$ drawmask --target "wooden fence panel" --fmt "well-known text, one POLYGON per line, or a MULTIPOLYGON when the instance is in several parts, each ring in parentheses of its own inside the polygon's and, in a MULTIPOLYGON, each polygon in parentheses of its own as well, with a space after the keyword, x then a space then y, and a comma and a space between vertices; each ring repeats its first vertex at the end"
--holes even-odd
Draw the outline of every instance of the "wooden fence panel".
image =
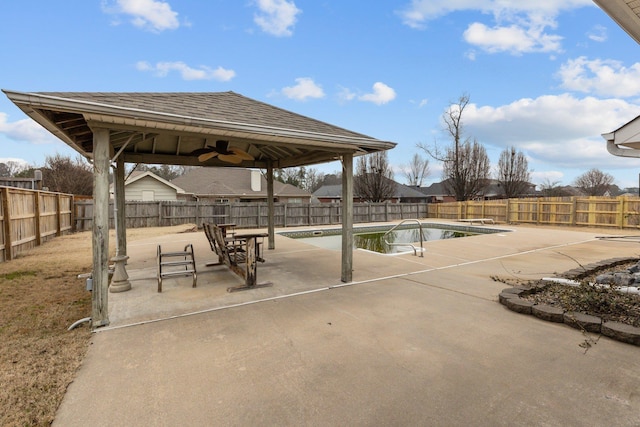
POLYGON ((73 220, 73 199, 72 195, 14 188, 10 187, 0 187, 0 211, 1 216, 0 247, 0 261, 10 260, 23 251, 30 249, 64 233, 72 232, 73 220))

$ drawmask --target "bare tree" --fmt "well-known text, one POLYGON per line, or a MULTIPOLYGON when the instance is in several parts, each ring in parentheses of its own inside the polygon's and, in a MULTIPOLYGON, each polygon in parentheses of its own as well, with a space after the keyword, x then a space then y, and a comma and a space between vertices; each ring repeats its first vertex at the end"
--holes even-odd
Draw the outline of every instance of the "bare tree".
POLYGON ((81 156, 77 156, 75 160, 68 157, 57 154, 55 155, 46 157, 44 167, 42 168, 43 178, 43 185, 51 191, 66 193, 77 195, 92 195, 93 191, 93 174, 91 165, 81 156))
POLYGON ((389 165, 386 151, 380 151, 375 153, 359 157, 357 163, 356 173, 354 177, 354 195, 366 201, 375 202, 383 202, 393 197, 396 190, 396 184, 393 178, 393 172, 389 165))
POLYGON ((302 188, 305 180, 306 171, 304 167, 297 168, 293 167, 292 168, 276 169, 274 171, 274 179, 280 182, 302 188))
POLYGON ((501 185, 505 195, 508 199, 521 196, 525 194, 529 186, 530 176, 530 172, 528 168, 528 162, 524 154, 518 151, 512 146, 502 151, 498 163, 497 178, 501 185))
POLYGON ((428 159, 424 159, 416 152, 408 164, 401 166, 401 169, 404 174, 407 181, 408 185, 413 186, 422 186, 424 179, 428 176, 430 172, 429 167, 429 163, 428 159))
POLYGON ((443 115, 444 129, 453 142, 443 153, 436 145, 432 148, 419 143, 418 147, 437 160, 443 162, 443 177, 446 189, 460 201, 468 200, 474 198, 486 187, 490 174, 490 165, 486 149, 474 139, 473 141, 468 137, 464 138, 463 115, 470 101, 469 95, 464 94, 459 97, 457 103, 451 103, 443 115))
POLYGON ((325 174, 321 172, 314 168, 309 168, 306 172, 305 182, 303 188, 308 192, 312 193, 322 186, 325 176, 325 174))
POLYGON ((472 199, 478 196, 487 185, 490 172, 490 165, 488 156, 484 147, 475 140, 472 142, 466 141, 456 150, 452 147, 448 150, 447 157, 444 161, 443 166, 443 173, 446 188, 455 196, 457 201, 462 201, 472 199))
POLYGON ((607 173, 600 171, 599 169, 593 168, 576 178, 574 185, 586 194, 590 196, 603 196, 609 190, 613 183, 614 177, 607 173))
POLYGON ((4 162, 0 162, 0 177, 14 177, 21 172, 29 168, 26 164, 18 162, 11 160, 9 160, 4 162))
POLYGON ((540 191, 544 197, 563 197, 569 195, 560 185, 560 181, 552 181, 548 178, 545 179, 540 186, 540 191))

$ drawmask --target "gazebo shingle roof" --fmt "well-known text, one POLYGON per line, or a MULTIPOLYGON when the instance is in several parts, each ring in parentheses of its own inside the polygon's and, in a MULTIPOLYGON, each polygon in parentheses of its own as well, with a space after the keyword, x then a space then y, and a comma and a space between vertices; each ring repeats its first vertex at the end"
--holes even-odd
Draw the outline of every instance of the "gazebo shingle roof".
POLYGON ((229 141, 229 145, 249 153, 256 160, 245 160, 238 166, 264 168, 270 163, 277 168, 307 165, 336 160, 344 153, 362 154, 394 148, 395 143, 383 141, 264 103, 233 92, 176 93, 130 92, 120 93, 98 92, 39 92, 29 93, 4 91, 12 101, 35 120, 86 157, 91 158, 93 154, 93 128, 108 128, 114 153, 119 153, 127 163, 170 164, 202 166, 229 166, 216 157, 202 163, 192 154, 195 150, 214 145, 217 139, 229 141))

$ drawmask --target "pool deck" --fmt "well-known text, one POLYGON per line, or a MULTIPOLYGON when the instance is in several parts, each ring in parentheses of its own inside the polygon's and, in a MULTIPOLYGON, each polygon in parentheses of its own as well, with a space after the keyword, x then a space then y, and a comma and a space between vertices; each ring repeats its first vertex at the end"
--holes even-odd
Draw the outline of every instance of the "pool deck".
POLYGON ((389 256, 358 250, 354 252, 353 283, 340 283, 340 252, 322 249, 276 235, 276 249, 265 251, 266 263, 258 265, 258 281, 272 281, 274 286, 229 294, 225 289, 241 282, 224 267, 205 267, 214 256, 202 231, 169 235, 129 243, 131 291, 109 295, 111 325, 93 335, 92 344, 76 380, 70 386, 53 424, 62 426, 141 425, 473 425, 640 425, 640 361, 637 347, 509 311, 497 302, 498 293, 507 286, 491 277, 536 279, 609 258, 638 255, 638 241, 596 237, 635 234, 630 231, 508 226, 509 232, 427 242, 425 256, 389 256), (155 260, 157 244, 178 249, 188 243, 194 244, 199 285, 192 289, 190 277, 163 280, 163 293, 156 293, 155 260), (587 350, 581 346, 588 339, 598 343, 587 350))

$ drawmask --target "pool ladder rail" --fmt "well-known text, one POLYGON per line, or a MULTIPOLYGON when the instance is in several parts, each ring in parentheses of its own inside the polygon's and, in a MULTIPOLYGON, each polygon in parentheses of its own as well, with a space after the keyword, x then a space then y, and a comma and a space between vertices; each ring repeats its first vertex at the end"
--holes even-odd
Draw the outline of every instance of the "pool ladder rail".
POLYGON ((422 224, 419 220, 415 219, 406 219, 397 224, 389 230, 384 233, 383 238, 384 242, 389 246, 398 246, 411 247, 414 252, 414 256, 417 256, 418 249, 416 247, 413 243, 389 243, 386 236, 397 228, 406 223, 415 223, 418 225, 420 233, 420 257, 424 257, 423 238, 423 233, 422 224))

